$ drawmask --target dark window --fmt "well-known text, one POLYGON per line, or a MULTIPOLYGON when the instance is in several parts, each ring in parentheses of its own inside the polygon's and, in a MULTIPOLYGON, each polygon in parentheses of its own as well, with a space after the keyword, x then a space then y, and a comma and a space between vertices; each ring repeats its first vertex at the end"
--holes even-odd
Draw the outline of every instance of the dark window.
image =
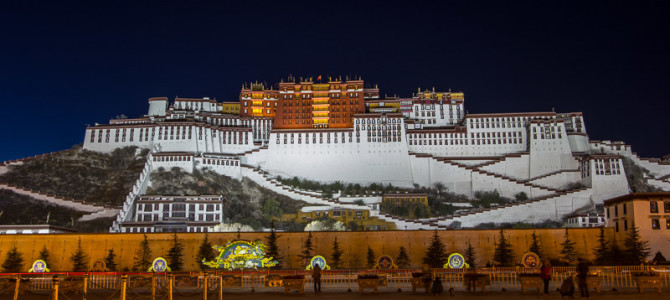
POLYGON ((618 217, 618 206, 615 206, 614 209, 614 216, 617 217, 618 217))
POLYGON ((664 213, 670 213, 670 201, 665 201, 664 204, 664 213))
POLYGON ((627 231, 628 229, 628 227, 627 220, 624 220, 624 231, 627 231))
POLYGON ((651 220, 652 224, 652 229, 655 230, 659 230, 660 228, 660 220, 658 219, 653 219, 651 220))
POLYGON ((651 201, 650 204, 650 213, 658 213, 658 205, 656 201, 651 201))
POLYGON ((626 215, 627 213, 627 205, 625 204, 621 205, 623 206, 623 215, 626 215))

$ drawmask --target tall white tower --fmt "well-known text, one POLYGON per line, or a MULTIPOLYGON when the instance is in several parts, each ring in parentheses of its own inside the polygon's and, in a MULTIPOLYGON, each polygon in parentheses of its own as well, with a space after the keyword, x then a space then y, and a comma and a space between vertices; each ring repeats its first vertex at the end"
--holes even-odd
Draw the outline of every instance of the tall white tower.
POLYGON ((168 105, 168 101, 167 97, 153 97, 148 99, 149 104, 149 108, 148 115, 151 116, 165 116, 166 114, 167 109, 168 105))

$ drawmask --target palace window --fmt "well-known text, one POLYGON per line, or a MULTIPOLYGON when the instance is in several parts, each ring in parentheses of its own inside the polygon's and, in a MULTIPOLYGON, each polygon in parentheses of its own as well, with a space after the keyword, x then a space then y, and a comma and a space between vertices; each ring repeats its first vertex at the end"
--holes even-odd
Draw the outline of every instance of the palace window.
POLYGON ((665 201, 664 204, 664 213, 670 213, 670 201, 665 201))
POLYGON ((654 230, 660 230, 660 220, 658 219, 651 219, 651 223, 653 231, 654 230))
POLYGON ((658 205, 656 201, 650 201, 650 213, 658 213, 658 205))

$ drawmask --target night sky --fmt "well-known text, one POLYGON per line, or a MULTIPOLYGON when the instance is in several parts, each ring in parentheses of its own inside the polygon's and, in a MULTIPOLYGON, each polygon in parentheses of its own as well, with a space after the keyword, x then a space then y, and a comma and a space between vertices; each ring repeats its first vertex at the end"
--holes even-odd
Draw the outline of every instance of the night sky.
POLYGON ((120 114, 135 118, 147 112, 149 96, 211 97, 221 101, 236 101, 243 82, 255 81, 275 83, 291 74, 298 76, 362 76, 366 83, 379 84, 382 94, 410 97, 419 87, 466 92, 466 110, 471 113, 539 111, 583 112, 590 139, 624 140, 643 157, 658 157, 670 153, 669 123, 670 69, 670 15, 668 1, 550 1, 440 2, 406 1, 393 6, 394 1, 315 1, 305 2, 219 1, 203 2, 87 1, 76 4, 64 4, 59 1, 18 1, 13 4, 3 0, 0 4, 0 102, 2 106, 0 161, 65 149, 82 142, 86 124, 103 123, 120 114))

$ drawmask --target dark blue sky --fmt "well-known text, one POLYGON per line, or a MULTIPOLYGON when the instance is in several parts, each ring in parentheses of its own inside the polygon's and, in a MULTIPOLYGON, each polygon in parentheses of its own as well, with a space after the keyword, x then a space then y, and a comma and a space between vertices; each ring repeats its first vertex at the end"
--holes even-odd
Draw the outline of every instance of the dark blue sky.
POLYGON ((438 2, 406 1, 395 6, 392 1, 313 1, 309 2, 215 1, 196 2, 88 1, 75 4, 52 1, 0 2, 0 100, 2 104, 0 161, 69 148, 82 141, 86 124, 104 123, 116 115, 140 116, 148 109, 147 98, 155 96, 212 97, 221 100, 236 100, 242 83, 256 80, 274 83, 287 76, 346 75, 361 75, 367 82, 379 84, 383 94, 409 96, 420 86, 465 91, 467 111, 473 113, 555 110, 559 112, 583 111, 590 139, 626 140, 643 157, 657 157, 669 153, 670 38, 670 12, 667 1, 548 1, 438 2))

